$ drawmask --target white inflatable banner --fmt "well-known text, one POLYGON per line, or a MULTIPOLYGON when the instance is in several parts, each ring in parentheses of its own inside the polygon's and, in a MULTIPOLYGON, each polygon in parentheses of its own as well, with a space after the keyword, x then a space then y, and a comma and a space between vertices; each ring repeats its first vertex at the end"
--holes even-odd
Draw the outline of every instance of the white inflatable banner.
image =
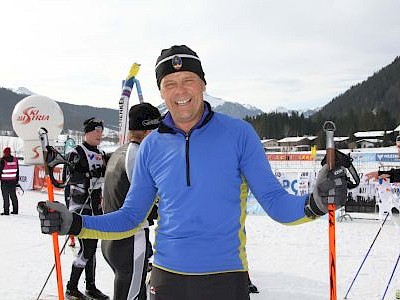
POLYGON ((42 151, 38 133, 39 129, 43 127, 48 131, 48 136, 50 145, 54 145, 54 140, 61 132, 63 128, 64 120, 63 112, 57 102, 47 97, 38 95, 33 95, 25 98, 18 102, 14 108, 12 116, 12 123, 14 130, 24 143, 23 149, 24 157, 24 163, 29 164, 43 164, 42 151))

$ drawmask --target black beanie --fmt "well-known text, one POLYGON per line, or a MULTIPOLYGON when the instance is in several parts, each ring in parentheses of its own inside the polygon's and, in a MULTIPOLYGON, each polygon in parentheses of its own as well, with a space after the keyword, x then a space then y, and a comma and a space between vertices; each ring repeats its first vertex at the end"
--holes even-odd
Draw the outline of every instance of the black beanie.
POLYGON ((132 106, 129 111, 129 130, 150 130, 158 128, 159 122, 160 124, 161 114, 157 108, 148 103, 143 103, 132 106))
POLYGON ((100 128, 104 129, 103 121, 97 119, 93 117, 84 121, 83 126, 84 124, 84 133, 86 133, 94 130, 98 127, 102 127, 100 128))
POLYGON ((181 45, 179 46, 175 45, 168 49, 163 49, 160 55, 157 60, 155 68, 157 83, 159 90, 162 78, 169 74, 176 72, 183 71, 189 71, 197 74, 204 83, 206 83, 205 76, 202 67, 201 62, 198 56, 195 52, 185 45, 181 45))

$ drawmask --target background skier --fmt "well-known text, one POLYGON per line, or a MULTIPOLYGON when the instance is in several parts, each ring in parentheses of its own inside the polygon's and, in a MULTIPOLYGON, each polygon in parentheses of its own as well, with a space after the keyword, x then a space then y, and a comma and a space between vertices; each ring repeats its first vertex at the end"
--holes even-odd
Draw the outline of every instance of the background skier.
MULTIPOLYGON (((102 192, 102 186, 104 178, 105 162, 105 153, 97 148, 101 140, 104 126, 102 121, 91 118, 84 121, 84 141, 81 145, 77 145, 68 155, 68 161, 74 165, 74 169, 68 168, 70 172, 68 202, 70 211, 84 215, 100 215, 103 213, 101 208, 102 192)), ((98 239, 78 239, 80 246, 79 252, 73 263, 69 281, 66 288, 66 298, 76 300, 88 298, 78 290, 78 283, 83 270, 85 270, 86 286, 85 294, 94 299, 109 299, 109 297, 103 294, 95 285, 95 274, 96 260, 95 256, 98 239)))
MULTIPOLYGON (((148 225, 154 224, 154 220, 157 216, 157 206, 154 205, 152 211, 148 217, 148 222, 143 225, 144 230, 139 230, 134 236, 120 240, 103 240, 101 244, 102 251, 105 258, 115 273, 114 286, 114 300, 138 299, 143 300, 147 299, 145 282, 147 271, 148 259, 152 254, 152 246, 149 240, 149 232, 148 225)), ((123 204, 131 183, 132 177, 132 173, 140 143, 152 130, 157 128, 159 124, 161 116, 157 108, 148 103, 141 103, 131 107, 129 111, 129 128, 128 137, 129 143, 123 145, 114 152, 108 161, 105 176, 103 199, 103 212, 107 213, 118 210, 123 204)))

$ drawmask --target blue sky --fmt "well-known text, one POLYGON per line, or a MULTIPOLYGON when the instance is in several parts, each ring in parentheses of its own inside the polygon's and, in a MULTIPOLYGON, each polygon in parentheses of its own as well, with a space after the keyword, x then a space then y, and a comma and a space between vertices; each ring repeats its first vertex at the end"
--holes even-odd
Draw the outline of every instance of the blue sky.
MULTIPOLYGON (((140 79, 145 100, 155 105, 162 103, 155 81, 154 66, 161 49, 177 44, 186 44, 200 55, 206 76, 208 93, 226 100, 253 105, 267 112, 279 106, 294 109, 313 108, 327 104, 332 98, 344 92, 350 87, 366 79, 400 55, 400 2, 396 0, 317 0, 289 0, 271 1, 267 0, 227 1, 180 0, 90 1, 2 1, 0 13, 0 33, 2 41, 0 49, 0 86, 11 88, 23 86, 35 92, 63 102, 101 107, 118 108, 121 84, 133 62, 141 63, 140 79)), ((136 102, 137 96, 133 94, 131 100, 136 102)))

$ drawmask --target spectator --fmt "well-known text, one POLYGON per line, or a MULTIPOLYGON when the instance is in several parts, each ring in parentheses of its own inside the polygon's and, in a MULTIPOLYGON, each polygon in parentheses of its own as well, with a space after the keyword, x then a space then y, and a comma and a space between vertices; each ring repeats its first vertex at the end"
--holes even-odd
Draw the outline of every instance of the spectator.
MULTIPOLYGON (((139 230, 135 235, 121 240, 104 240, 101 244, 103 255, 115 273, 114 286, 114 300, 123 300, 130 299, 147 300, 145 280, 147 273, 148 259, 152 254, 152 246, 150 242, 148 225, 154 224, 154 220, 157 216, 157 206, 154 204, 152 212, 143 226, 143 230, 139 230)), ((121 146, 113 153, 108 162, 105 174, 103 208, 104 213, 107 213, 118 210, 123 204, 131 182, 133 169, 139 146, 143 140, 152 130, 157 128, 159 124, 161 116, 157 108, 148 103, 141 103, 131 107, 129 113, 129 142, 121 146)))
POLYGON ((16 187, 19 186, 19 166, 18 159, 11 155, 11 149, 7 146, 3 151, 3 156, 0 162, 0 175, 2 195, 4 203, 3 206, 3 213, 0 215, 9 215, 10 201, 11 200, 13 210, 12 210, 11 214, 18 214, 18 199, 16 193, 16 187))

